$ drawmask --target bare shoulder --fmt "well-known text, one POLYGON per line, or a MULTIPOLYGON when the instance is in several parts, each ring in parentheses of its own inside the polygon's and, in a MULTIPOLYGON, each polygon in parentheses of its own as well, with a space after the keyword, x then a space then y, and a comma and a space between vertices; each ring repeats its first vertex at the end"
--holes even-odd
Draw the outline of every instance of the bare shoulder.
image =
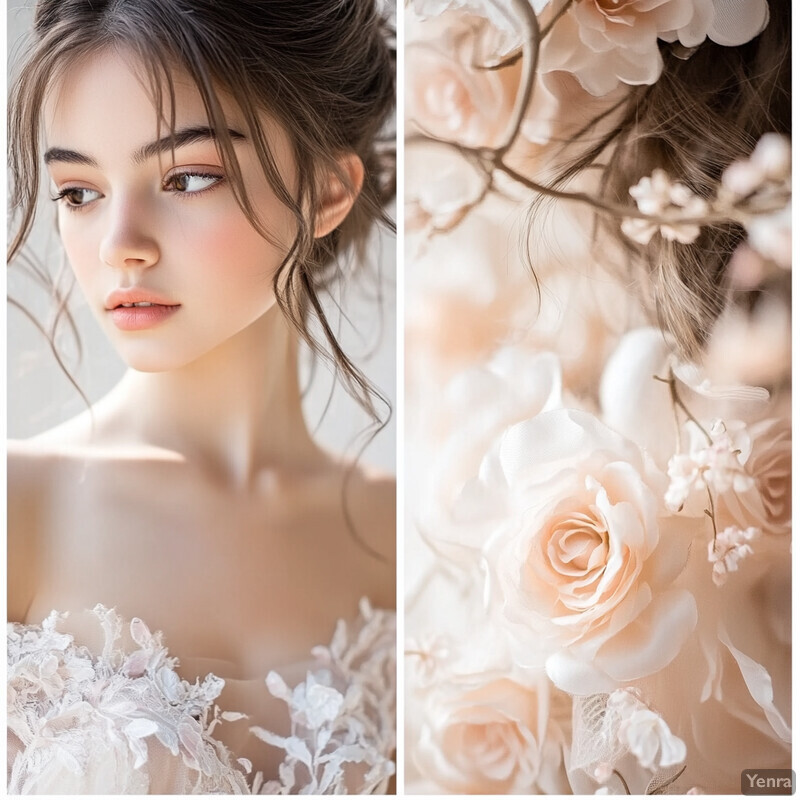
POLYGON ((354 524, 373 548, 382 556, 394 560, 396 552, 396 482, 395 477, 366 468, 354 470, 347 487, 346 494, 354 524))
POLYGON ((8 440, 7 445, 7 470, 9 510, 16 504, 42 500, 52 479, 56 463, 61 458, 56 451, 33 440, 8 440))
POLYGON ((41 551, 43 537, 46 526, 43 518, 46 514, 52 489, 55 466, 58 456, 51 450, 32 440, 10 440, 7 445, 7 492, 8 602, 8 618, 15 621, 23 620, 33 598, 36 582, 38 555, 41 551))
POLYGON ((352 583, 350 589, 359 595, 368 597, 373 605, 383 608, 394 608, 396 604, 396 484, 394 477, 364 466, 349 467, 339 465, 336 481, 339 487, 333 499, 345 521, 342 527, 342 551, 347 563, 346 570, 352 583))

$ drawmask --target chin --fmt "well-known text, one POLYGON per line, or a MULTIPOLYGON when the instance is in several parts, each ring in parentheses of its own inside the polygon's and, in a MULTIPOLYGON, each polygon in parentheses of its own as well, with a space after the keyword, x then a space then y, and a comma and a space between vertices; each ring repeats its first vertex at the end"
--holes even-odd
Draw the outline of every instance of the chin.
POLYGON ((169 352, 163 347, 151 347, 139 347, 119 346, 115 348, 119 357, 129 369, 144 373, 164 373, 178 370, 196 359, 190 355, 173 351, 169 352))

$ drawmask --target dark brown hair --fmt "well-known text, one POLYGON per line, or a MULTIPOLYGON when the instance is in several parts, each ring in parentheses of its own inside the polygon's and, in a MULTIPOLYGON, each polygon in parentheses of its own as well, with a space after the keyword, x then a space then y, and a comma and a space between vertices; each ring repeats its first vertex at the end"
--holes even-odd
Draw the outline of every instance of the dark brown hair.
MULTIPOLYGON (((268 239, 270 235, 247 197, 219 97, 221 92, 232 98, 241 112, 263 169, 279 198, 295 215, 298 232, 273 281, 278 304, 314 353, 332 361, 344 385, 376 422, 380 419, 373 402, 380 396, 342 350, 322 308, 319 293, 341 269, 344 255, 362 256, 367 233, 377 219, 394 229, 383 207, 395 197, 394 134, 388 127, 395 104, 395 54, 388 22, 377 10, 375 0, 300 0, 291 3, 260 0, 42 0, 36 6, 33 43, 12 85, 9 104, 10 210, 17 228, 10 242, 9 261, 20 254, 34 222, 41 170, 39 133, 43 100, 55 80, 77 59, 110 47, 133 56, 149 82, 160 119, 165 108, 174 108, 172 75, 176 68, 188 73, 201 94, 234 195, 253 226, 268 239), (354 189, 336 157, 346 153, 357 154, 365 168, 365 180, 348 218, 326 237, 313 238, 322 177, 333 173, 347 189, 354 189), (296 161, 297 193, 293 195, 282 180, 258 116, 264 110, 288 132, 296 161), (310 317, 316 317, 325 341, 321 345, 311 333, 310 317)), ((65 301, 56 294, 61 312, 65 301)))
MULTIPOLYGON (((711 199, 717 190, 723 170, 734 161, 747 158, 762 135, 768 132, 791 134, 791 86, 790 6, 788 0, 769 0, 770 20, 765 30, 748 43, 733 48, 706 41, 688 55, 665 41, 660 43, 665 68, 654 85, 633 87, 613 111, 615 125, 604 135, 589 142, 599 120, 591 121, 575 139, 587 138, 582 152, 575 157, 575 141, 566 146, 573 155, 552 183, 554 187, 564 186, 578 172, 594 165, 602 170, 597 202, 611 206, 631 205, 628 189, 657 168, 663 168, 672 180, 686 185, 698 196, 711 199)), ((662 328, 672 334, 683 356, 695 357, 704 345, 714 322, 730 301, 727 269, 731 256, 746 234, 742 227, 731 222, 708 222, 692 244, 679 244, 656 235, 646 247, 638 246, 620 232, 619 217, 599 216, 605 230, 621 242, 629 256, 629 265, 642 276, 644 300, 657 316, 662 328)))

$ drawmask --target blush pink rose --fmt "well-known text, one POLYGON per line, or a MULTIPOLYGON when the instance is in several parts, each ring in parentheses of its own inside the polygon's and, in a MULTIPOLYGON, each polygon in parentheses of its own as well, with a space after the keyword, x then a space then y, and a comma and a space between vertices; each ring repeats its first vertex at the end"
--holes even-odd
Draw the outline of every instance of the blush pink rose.
POLYGON ((728 46, 741 44, 750 40, 763 30, 769 18, 767 0, 577 0, 556 24, 542 46, 541 71, 563 70, 574 74, 586 90, 598 97, 612 91, 622 82, 629 85, 654 84, 664 68, 658 40, 677 42, 686 47, 698 46, 707 38, 728 46))
POLYGON ((520 79, 520 62, 501 69, 486 69, 475 63, 476 32, 458 20, 455 28, 446 29, 435 41, 414 41, 406 48, 406 113, 411 125, 436 138, 471 146, 494 147, 502 142, 515 101, 520 79))
POLYGON ((682 530, 661 514, 665 480, 637 446, 610 430, 591 414, 560 408, 509 428, 483 461, 479 478, 466 485, 459 500, 463 525, 473 524, 484 538, 483 553, 489 576, 490 601, 499 610, 498 619, 507 631, 516 664, 526 669, 544 667, 556 687, 577 695, 605 692, 665 667, 677 654, 696 623, 696 607, 691 592, 671 586, 688 559, 689 540, 682 530))
MULTIPOLYGON (((488 677, 468 684, 457 682, 443 685, 430 697, 420 738, 415 748, 418 767, 442 789, 459 794, 497 794, 568 791, 562 756, 564 737, 556 721, 550 718, 551 711, 550 690, 543 685, 544 698, 535 690, 507 677, 488 677)), ((568 720, 569 704, 561 702, 562 717, 568 720)))
POLYGON ((728 491, 721 496, 719 514, 722 525, 734 524, 740 527, 753 526, 768 534, 788 534, 791 529, 791 485, 792 461, 791 423, 789 419, 766 419, 753 424, 747 430, 750 452, 744 466, 745 472, 754 479, 752 485, 744 492, 728 491))

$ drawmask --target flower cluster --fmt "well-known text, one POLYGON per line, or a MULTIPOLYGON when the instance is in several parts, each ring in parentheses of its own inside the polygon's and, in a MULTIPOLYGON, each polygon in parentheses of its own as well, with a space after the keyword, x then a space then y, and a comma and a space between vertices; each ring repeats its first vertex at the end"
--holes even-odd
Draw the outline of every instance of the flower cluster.
MULTIPOLYGON (((707 213, 708 205, 703 199, 695 195, 683 184, 671 182, 665 171, 657 168, 650 177, 644 177, 630 189, 630 194, 635 200, 640 211, 649 217, 657 219, 677 212, 686 219, 701 218, 707 213)), ((633 240, 646 245, 658 230, 665 239, 686 243, 693 242, 700 233, 700 225, 696 222, 659 222, 646 218, 628 219, 623 220, 621 228, 633 240)))
POLYGON ((754 485, 754 478, 745 471, 743 464, 749 454, 743 450, 743 446, 749 446, 744 425, 740 422, 735 431, 737 442, 731 434, 731 429, 720 420, 716 420, 707 432, 695 422, 687 423, 686 428, 690 441, 688 452, 678 452, 670 460, 668 467, 670 484, 665 496, 667 507, 673 511, 680 511, 694 490, 709 490, 722 495, 732 489, 738 493, 744 493, 754 485))
POLYGON ((742 253, 734 263, 734 277, 740 285, 752 288, 760 282, 768 262, 787 270, 791 265, 791 149, 787 138, 770 132, 761 138, 748 160, 734 162, 723 172, 717 195, 709 201, 694 194, 687 186, 671 180, 664 170, 658 168, 648 177, 644 177, 628 191, 644 217, 624 219, 620 228, 629 238, 643 245, 647 245, 657 231, 666 239, 686 244, 694 242, 699 235, 704 220, 726 220, 739 223, 748 231, 750 260, 742 253))
POLYGON ((728 574, 737 570, 739 563, 745 556, 753 554, 753 550, 749 543, 756 539, 761 534, 758 528, 750 527, 745 530, 730 526, 716 536, 717 537, 708 544, 709 558, 713 565, 712 574, 715 584, 720 586, 726 581, 728 574))

